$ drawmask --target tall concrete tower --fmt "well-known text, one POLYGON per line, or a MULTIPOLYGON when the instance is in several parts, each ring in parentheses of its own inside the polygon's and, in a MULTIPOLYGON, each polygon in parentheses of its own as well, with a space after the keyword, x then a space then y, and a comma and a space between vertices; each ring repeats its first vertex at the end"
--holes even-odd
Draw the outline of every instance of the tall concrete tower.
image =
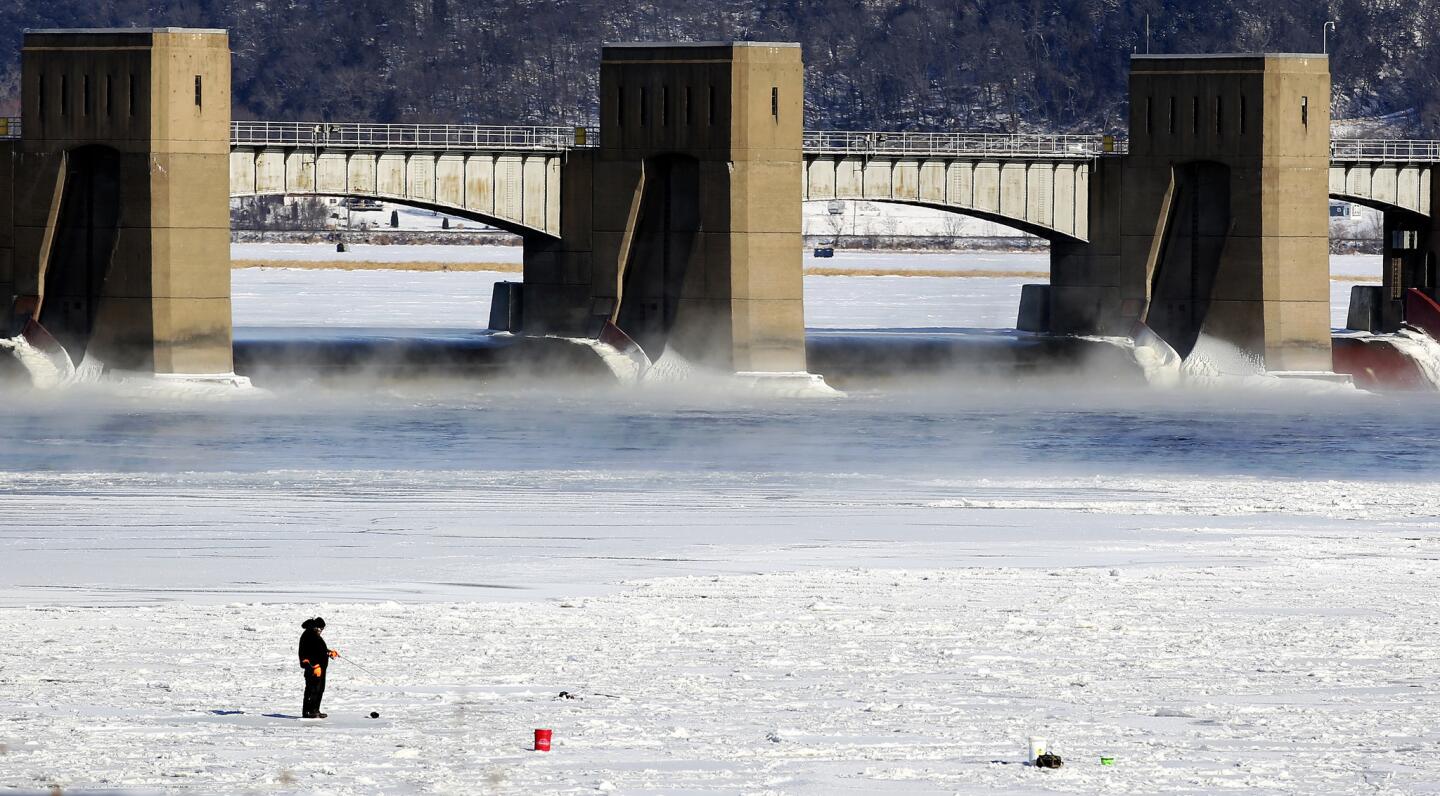
POLYGON ((1129 297, 1148 300, 1147 322, 1183 354, 1202 330, 1262 356, 1270 370, 1327 370, 1331 369, 1328 231, 1328 183, 1330 148, 1330 74, 1324 55, 1134 56, 1131 74, 1131 131, 1121 215, 1123 259, 1133 268, 1143 267, 1148 294, 1129 297))
POLYGON ((1202 334, 1221 339, 1262 360, 1268 370, 1330 370, 1328 206, 1330 76, 1326 56, 1289 54, 1132 56, 1129 153, 1125 157, 1100 159, 1091 180, 1090 242, 1056 244, 1052 249, 1051 332, 1124 334, 1137 319, 1146 323, 1186 357, 1202 334))
POLYGON ((222 374, 232 371, 228 191, 230 99, 230 55, 225 31, 163 28, 25 32, 22 60, 22 136, 14 162, 14 294, 39 307, 39 319, 77 360, 88 352, 115 369, 174 374, 222 374))
POLYGON ((654 357, 669 348, 688 359, 730 371, 805 371, 802 283, 803 67, 798 43, 611 44, 602 50, 599 151, 573 154, 565 172, 560 242, 527 241, 525 272, 525 327, 527 332, 574 331, 611 319, 654 357))

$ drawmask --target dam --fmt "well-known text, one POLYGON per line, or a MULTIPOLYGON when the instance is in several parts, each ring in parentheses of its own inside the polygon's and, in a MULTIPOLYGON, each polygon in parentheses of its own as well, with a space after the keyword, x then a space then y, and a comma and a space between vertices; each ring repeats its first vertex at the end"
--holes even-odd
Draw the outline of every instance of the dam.
POLYGON ((1008 224, 1050 240, 1050 283, 1027 286, 1017 308, 1017 329, 1049 340, 1015 337, 1021 349, 1069 350, 1085 337, 1131 337, 1155 345, 1163 358, 1186 359, 1202 337, 1221 341, 1272 374, 1377 374, 1405 368, 1382 343, 1331 342, 1326 207, 1331 196, 1383 209, 1387 233, 1382 285, 1355 289, 1348 324, 1366 334, 1439 323, 1430 217, 1434 144, 1331 140, 1328 60, 1321 54, 1133 56, 1129 134, 1092 136, 806 131, 803 125, 803 66, 799 45, 769 42, 607 45, 600 60, 599 128, 484 128, 471 126, 231 121, 228 35, 222 30, 154 29, 27 31, 23 53, 22 117, 6 122, 0 147, 0 292, 11 296, 11 329, 67 366, 94 372, 226 380, 235 374, 226 206, 231 196, 305 195, 377 198, 479 220, 523 237, 523 280, 496 289, 490 318, 530 349, 556 337, 600 341, 645 364, 667 357, 743 378, 812 383, 805 330, 800 209, 804 201, 863 200, 928 207, 1008 224))

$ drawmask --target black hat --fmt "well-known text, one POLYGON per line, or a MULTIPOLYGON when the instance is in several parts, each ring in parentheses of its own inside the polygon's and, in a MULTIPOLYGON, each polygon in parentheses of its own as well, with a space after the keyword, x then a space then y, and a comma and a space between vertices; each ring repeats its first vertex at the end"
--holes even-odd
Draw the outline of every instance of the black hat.
POLYGON ((322 629, 326 626, 325 620, 321 617, 315 617, 315 618, 305 620, 302 624, 302 628, 307 629, 313 629, 317 628, 322 629))

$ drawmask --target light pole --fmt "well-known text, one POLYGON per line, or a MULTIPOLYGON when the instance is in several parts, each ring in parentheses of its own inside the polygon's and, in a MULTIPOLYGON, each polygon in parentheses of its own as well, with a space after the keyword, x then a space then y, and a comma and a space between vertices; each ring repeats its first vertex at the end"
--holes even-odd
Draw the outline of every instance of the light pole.
POLYGON ((1322 54, 1328 54, 1328 34, 1336 29, 1336 23, 1332 21, 1326 21, 1322 30, 1322 54))

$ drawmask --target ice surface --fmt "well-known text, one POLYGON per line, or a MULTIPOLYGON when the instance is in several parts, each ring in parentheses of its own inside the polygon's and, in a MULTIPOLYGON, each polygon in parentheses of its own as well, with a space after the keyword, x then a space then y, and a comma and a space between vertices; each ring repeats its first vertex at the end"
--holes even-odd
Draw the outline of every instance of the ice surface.
POLYGON ((1027 252, 950 251, 946 252, 907 252, 839 250, 830 258, 805 257, 804 266, 852 270, 939 271, 1008 271, 1049 273, 1049 253, 1045 251, 1027 252))
MULTIPOLYGON (((37 548, 104 583, 4 589, 28 605, 0 610, 4 646, 0 781, 23 788, 124 786, 139 791, 268 792, 287 782, 301 791, 462 790, 477 783, 502 793, 584 792, 608 781, 620 792, 953 793, 1360 792, 1375 780, 1398 792, 1420 792, 1440 771, 1429 751, 1436 719, 1428 622, 1440 527, 1419 484, 1105 478, 1052 481, 937 479, 866 491, 845 477, 826 490, 784 478, 604 479, 595 474, 539 473, 492 481, 377 474, 264 474, 251 478, 49 478, 45 490, 80 489, 81 503, 34 495, 45 479, 19 478, 10 491, 31 494, 26 534, 4 539, 11 551, 37 548), (293 720, 301 686, 292 650, 300 618, 325 615, 328 642, 367 671, 338 660, 331 670, 324 727, 293 720), (1025 737, 1043 733, 1068 766, 1050 774, 1019 765, 1025 737), (533 727, 554 729, 556 750, 545 757, 525 750, 533 727)), ((38 577, 36 558, 7 559, 38 577)))
POLYGON ((270 268, 232 271, 232 301, 234 322, 237 327, 298 326, 412 327, 460 327, 485 328, 488 324, 492 289, 496 281, 518 281, 520 275, 492 272, 337 271, 270 268))
MULTIPOLYGON (((796 402, 680 388, 651 392, 590 384, 378 385, 365 389, 280 388, 240 402, 80 391, 7 394, 0 427, 0 786, 136 792, 855 793, 1420 793, 1436 791, 1433 589, 1440 570, 1436 396, 1288 395, 1225 390, 1144 392, 1098 383, 1029 388, 991 381, 858 393, 843 401, 796 402), (334 663, 322 723, 295 721, 302 684, 293 651, 301 619, 325 615, 328 642, 354 661, 334 663), (1056 772, 1019 765, 1027 736, 1043 735, 1068 764, 1056 772), (535 727, 555 730, 555 752, 526 751, 535 727)), ((236 272, 238 325, 480 326, 495 275, 266 270, 236 272)), ((806 284, 811 327, 1011 327, 1018 280, 815 277, 806 284)))
POLYGON ((50 609, 7 613, 6 634, 40 644, 49 663, 6 649, 6 755, 0 758, 0 778, 19 787, 122 785, 168 792, 379 791, 594 793, 607 783, 621 793, 1291 793, 1424 792, 1435 778, 1432 638, 1422 622, 1435 569, 1412 556, 1436 551, 1433 538, 1417 544, 1396 535, 1249 535, 1242 540, 1196 528, 1187 542, 1144 542, 1144 549, 1190 562, 1091 567, 851 568, 788 573, 693 576, 646 581, 609 596, 539 602, 216 604, 182 602, 148 608, 50 609), (300 617, 319 611, 328 618, 327 640, 371 673, 339 661, 332 666, 324 724, 294 721, 301 686, 292 648, 300 617), (1043 733, 1068 765, 1053 773, 1019 765, 1025 738, 1043 733), (554 730, 554 752, 526 751, 535 727, 554 730))
MULTIPOLYGON (((316 271, 277 268, 238 270, 231 276, 236 325, 471 326, 484 327, 487 323, 491 291, 495 281, 519 281, 519 274, 491 272, 437 272, 316 271)), ((851 277, 811 276, 805 278, 806 322, 810 328, 1014 328, 1022 284, 1041 280, 1030 277, 851 277)), ((521 248, 500 246, 355 246, 349 254, 337 256, 330 245, 233 244, 233 257, 266 260, 332 260, 338 257, 383 262, 425 261, 519 263, 521 248)), ((940 253, 840 252, 826 260, 805 259, 806 264, 862 270, 1048 271, 1047 253, 944 252, 940 253)), ((1332 273, 1378 280, 1380 257, 1338 254, 1332 257, 1332 273)), ((1352 281, 1332 281, 1332 327, 1344 328, 1352 281)))

